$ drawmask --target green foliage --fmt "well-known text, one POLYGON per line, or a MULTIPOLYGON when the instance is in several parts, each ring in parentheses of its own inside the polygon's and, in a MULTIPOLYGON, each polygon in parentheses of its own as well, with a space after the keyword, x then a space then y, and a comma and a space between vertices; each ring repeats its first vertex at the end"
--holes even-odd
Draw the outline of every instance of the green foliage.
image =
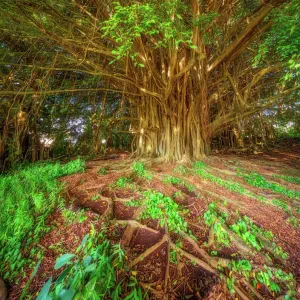
POLYGON ((99 171, 98 172, 99 175, 106 175, 107 173, 107 171, 105 167, 101 167, 99 171))
POLYGON ((59 195, 62 189, 62 185, 58 183, 57 178, 61 176, 67 175, 84 170, 84 162, 78 159, 64 165, 49 163, 40 163, 21 168, 8 175, 0 177, 0 212, 0 261, 2 262, 0 266, 0 276, 13 278, 23 271, 24 265, 31 262, 34 257, 40 258, 40 251, 34 248, 31 249, 30 254, 27 258, 22 256, 22 249, 28 249, 32 244, 36 244, 43 235, 51 229, 45 223, 48 216, 53 210, 62 200, 59 195))
POLYGON ((255 172, 252 172, 248 174, 244 173, 240 173, 240 175, 244 178, 247 183, 253 186, 262 188, 274 191, 275 192, 283 194, 291 198, 300 198, 300 193, 296 191, 287 189, 287 188, 277 183, 273 183, 268 181, 261 175, 255 172))
POLYGON ((247 278, 249 278, 252 267, 249 261, 247 260, 241 260, 235 261, 233 260, 230 265, 229 268, 230 268, 234 271, 237 272, 247 278))
MULTIPOLYGON (((118 45, 112 52, 116 61, 128 55, 132 58, 136 65, 140 67, 144 67, 146 62, 141 59, 137 54, 134 47, 134 42, 141 38, 142 35, 153 37, 153 48, 160 48, 177 47, 183 43, 191 48, 197 48, 192 43, 191 39, 192 35, 192 26, 187 24, 184 20, 184 15, 188 15, 188 7, 180 0, 169 0, 161 2, 153 1, 148 1, 144 3, 135 3, 127 6, 123 6, 118 2, 114 2, 114 9, 110 19, 104 22, 102 27, 103 37, 108 37, 113 39, 118 45)), ((212 21, 218 15, 210 11, 210 13, 201 15, 195 20, 189 20, 194 26, 199 26, 203 31, 212 21)))
POLYGON ((119 177, 115 183, 114 182, 114 187, 120 188, 124 188, 129 187, 132 182, 132 179, 131 178, 121 177, 120 178, 119 177))
POLYGON ((295 293, 295 287, 294 289, 295 280, 292 274, 291 273, 287 274, 282 271, 281 269, 271 270, 269 267, 265 266, 264 269, 254 273, 254 284, 255 286, 258 282, 263 284, 267 287, 273 292, 279 293, 281 290, 280 286, 274 281, 284 282, 287 286, 288 290, 287 296, 293 296, 295 293))
POLYGON ((248 228, 247 224, 243 218, 241 219, 240 219, 234 224, 230 226, 231 229, 243 239, 246 244, 250 245, 259 251, 260 250, 263 248, 263 244, 261 240, 257 238, 256 234, 252 232, 252 228, 250 225, 248 228))
MULTIPOLYGON (((230 225, 230 229, 234 231, 238 236, 242 238, 245 243, 251 246, 258 251, 264 249, 264 242, 261 236, 270 241, 274 238, 272 232, 264 230, 255 225, 252 220, 250 220, 247 216, 243 216, 234 224, 230 225)), ((283 259, 287 259, 288 257, 287 253, 284 252, 282 248, 276 245, 276 243, 272 242, 272 248, 274 254, 278 255, 283 259)))
POLYGON ((141 162, 134 162, 133 166, 132 164, 132 169, 135 176, 143 178, 150 180, 152 179, 152 175, 146 170, 145 165, 141 162))
POLYGON ((184 199, 184 196, 182 192, 180 191, 175 191, 177 192, 173 193, 172 197, 175 199, 184 199))
POLYGON ((187 175, 189 172, 187 168, 182 165, 178 165, 174 168, 174 172, 177 173, 179 173, 183 175, 187 175))
POLYGON ((191 234, 187 227, 187 223, 182 216, 185 212, 181 210, 178 204, 169 197, 165 196, 161 193, 154 191, 147 191, 143 193, 142 203, 138 203, 134 202, 134 204, 139 204, 143 205, 146 209, 145 209, 140 217, 141 219, 148 218, 159 220, 161 226, 167 225, 169 231, 177 233, 181 231, 191 234))
POLYGON ((163 183, 170 183, 176 186, 182 186, 186 188, 189 192, 194 192, 196 191, 196 187, 193 185, 189 183, 182 179, 175 177, 171 176, 168 176, 163 179, 163 183))
POLYGON ((68 224, 82 223, 87 220, 84 209, 82 209, 78 211, 74 211, 64 208, 62 210, 62 214, 67 225, 68 224))
POLYGON ((214 237, 216 241, 217 245, 215 246, 220 246, 221 247, 230 245, 230 237, 227 232, 223 229, 222 224, 224 224, 229 215, 222 213, 219 212, 215 203, 210 203, 208 209, 204 214, 204 216, 205 224, 212 228, 213 230, 214 237))
POLYGON ((100 197, 100 195, 95 195, 91 197, 92 202, 93 201, 97 201, 100 197))
POLYGON ((172 249, 170 252, 170 262, 176 265, 178 264, 177 256, 181 254, 178 254, 178 250, 176 249, 181 248, 183 247, 183 243, 182 242, 177 240, 175 243, 175 249, 172 249))
POLYGON ((223 179, 212 174, 208 172, 208 168, 206 164, 200 161, 199 161, 195 163, 193 167, 194 173, 200 176, 206 180, 213 182, 225 188, 230 191, 232 191, 238 193, 242 195, 253 197, 254 196, 241 185, 239 183, 223 180, 223 179))
POLYGON ((265 34, 261 44, 260 44, 258 53, 255 57, 254 61, 254 65, 261 63, 268 57, 268 58, 272 56, 280 59, 281 61, 288 62, 288 64, 283 74, 283 82, 290 81, 299 80, 300 70, 299 56, 300 42, 300 20, 298 14, 300 7, 299 1, 295 0, 291 0, 279 9, 274 10, 272 14, 272 19, 273 25, 269 31, 265 34))
POLYGON ((254 287, 259 283, 263 284, 273 292, 278 293, 282 291, 279 285, 284 283, 288 289, 287 296, 293 296, 295 292, 295 280, 292 274, 285 273, 280 269, 271 269, 266 266, 259 270, 253 270, 251 263, 247 260, 239 260, 237 261, 233 261, 228 265, 228 269, 232 271, 230 277, 226 279, 227 286, 232 293, 234 293, 233 284, 235 281, 235 273, 237 273, 248 280, 252 279, 254 287))
MULTIPOLYGON (((74 254, 67 253, 59 257, 54 268, 57 270, 64 267, 63 271, 52 285, 52 276, 46 284, 45 284, 36 300, 47 299, 108 299, 120 299, 122 292, 121 284, 117 280, 117 271, 124 269, 124 262, 125 254, 119 244, 113 245, 109 241, 105 239, 102 233, 97 236, 85 236, 80 246, 74 254)), ((132 278, 129 286, 133 287, 131 292, 125 299, 142 299, 142 294, 141 289, 132 284, 132 278), (137 298, 132 295, 141 296, 141 298, 137 298)))
POLYGON ((235 282, 235 278, 234 277, 228 278, 227 276, 226 281, 226 282, 229 292, 230 290, 230 293, 234 294, 235 292, 234 286, 235 282))
MULTIPOLYGON (((140 300, 144 299, 141 288, 138 281, 137 280, 135 276, 131 276, 130 279, 130 283, 129 281, 128 287, 132 288, 131 289, 131 292, 123 299, 125 300, 140 300)), ((118 298, 114 298, 112 299, 116 299, 118 298)))
POLYGON ((289 176, 285 175, 273 175, 274 178, 279 178, 291 183, 293 183, 299 185, 300 185, 300 178, 298 177, 289 176))

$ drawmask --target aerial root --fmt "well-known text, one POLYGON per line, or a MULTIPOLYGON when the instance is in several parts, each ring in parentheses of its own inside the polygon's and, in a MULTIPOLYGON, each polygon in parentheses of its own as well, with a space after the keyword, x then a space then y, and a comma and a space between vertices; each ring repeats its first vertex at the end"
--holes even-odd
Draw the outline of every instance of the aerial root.
POLYGON ((190 260, 195 262, 198 265, 207 271, 214 274, 218 274, 217 273, 214 269, 209 266, 209 264, 195 256, 187 252, 182 249, 177 247, 173 242, 170 242, 170 247, 177 251, 184 256, 190 260))
POLYGON ((237 234, 230 230, 226 224, 221 224, 222 229, 228 234, 231 238, 232 243, 239 249, 241 254, 245 257, 250 258, 254 256, 254 254, 256 254, 260 256, 264 263, 264 264, 269 265, 270 265, 270 263, 266 256, 259 252, 254 253, 252 249, 240 238, 237 234))
POLYGON ((234 289, 239 296, 244 300, 253 300, 253 297, 246 292, 242 287, 235 285, 234 284, 234 289))
MULTIPOLYGON (((170 261, 170 242, 168 241, 167 245, 167 249, 166 266, 165 276, 164 285, 164 292, 166 293, 168 285, 169 277, 170 261)), ((165 229, 166 235, 168 235, 169 237, 168 229, 167 225, 165 225, 165 229)))
MULTIPOLYGON (((132 239, 135 230, 136 229, 129 224, 128 224, 124 232, 121 240, 121 244, 124 246, 128 246, 130 243, 132 239)), ((132 219, 135 220, 138 218, 145 208, 143 207, 145 206, 140 206, 136 211, 133 216, 132 219)))
POLYGON ((152 288, 150 284, 142 283, 144 282, 139 282, 140 286, 145 290, 151 291, 151 293, 152 293, 160 298, 163 298, 163 291, 157 291, 156 289, 152 288))
POLYGON ((180 233, 182 237, 190 243, 194 248, 198 254, 202 257, 203 257, 206 262, 209 262, 211 258, 210 256, 204 249, 200 248, 196 241, 192 239, 189 235, 182 231, 180 233))
POLYGON ((245 286, 246 285, 249 290, 251 290, 252 293, 260 300, 264 300, 264 299, 251 284, 244 278, 243 277, 242 282, 245 286))
POLYGON ((135 220, 117 220, 113 222, 116 224, 125 224, 132 227, 134 229, 144 229, 152 233, 157 234, 159 233, 159 231, 142 224, 139 222, 135 220))
POLYGON ((101 196, 100 195, 101 199, 101 200, 106 202, 108 206, 106 210, 101 216, 103 218, 111 219, 113 215, 113 201, 109 198, 101 196))
POLYGON ((131 268, 136 265, 140 262, 144 260, 146 257, 150 255, 162 245, 167 242, 169 241, 169 239, 168 235, 164 234, 164 235, 161 240, 149 248, 133 260, 129 265, 130 269, 131 268))

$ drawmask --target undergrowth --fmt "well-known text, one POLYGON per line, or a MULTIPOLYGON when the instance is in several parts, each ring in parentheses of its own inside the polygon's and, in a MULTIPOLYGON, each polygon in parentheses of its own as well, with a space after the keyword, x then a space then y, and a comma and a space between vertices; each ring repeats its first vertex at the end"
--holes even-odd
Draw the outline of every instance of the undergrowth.
MULTIPOLYGON (((288 274, 284 272, 279 268, 270 268, 265 265, 262 267, 252 266, 250 261, 243 259, 239 260, 233 260, 225 267, 220 265, 218 268, 221 273, 219 278, 225 279, 228 288, 231 293, 235 293, 235 284, 240 276, 241 276, 251 283, 256 288, 257 284, 263 284, 271 292, 280 293, 283 287, 287 292, 284 299, 291 299, 295 292, 295 279, 291 273, 288 274)), ((237 221, 229 226, 230 230, 239 236, 247 245, 260 252, 266 252, 266 256, 271 260, 268 250, 285 260, 289 257, 278 244, 272 241, 274 237, 272 233, 261 228, 256 225, 246 216, 240 216, 237 221), (271 244, 271 249, 265 249, 265 243, 271 244)), ((228 215, 219 211, 215 203, 211 203, 208 209, 204 214, 204 219, 206 224, 213 229, 214 235, 214 247, 221 248, 224 246, 231 246, 231 243, 234 239, 228 231, 224 229, 223 225, 225 225, 228 220, 228 215)), ((217 255, 217 251, 211 251, 211 255, 217 255)))
POLYGON ((0 277, 13 279, 22 272, 25 265, 32 262, 33 257, 41 257, 40 251, 32 245, 36 245, 41 237, 51 229, 45 223, 48 216, 62 200, 59 195, 63 186, 57 180, 58 177, 75 173, 84 170, 84 162, 79 159, 63 165, 58 163, 40 163, 19 169, 10 174, 4 176, 0 176, 0 212, 1 210, 0 219, 0 277), (23 249, 28 249, 31 247, 30 252, 25 255, 23 249))
POLYGON ((144 164, 145 163, 140 162, 136 161, 138 162, 134 162, 131 168, 135 176, 140 177, 145 179, 150 180, 152 179, 152 175, 150 173, 146 168, 144 164))
MULTIPOLYGON (((298 219, 295 215, 294 209, 293 209, 281 199, 270 199, 270 200, 266 197, 261 195, 257 195, 243 187, 241 184, 230 181, 225 180, 212 174, 208 170, 208 166, 204 162, 200 161, 194 164, 193 168, 193 172, 199 176, 209 181, 217 184, 223 187, 228 190, 250 198, 255 199, 261 202, 268 204, 273 205, 281 209, 285 212, 290 215, 287 222, 291 224, 293 227, 297 227, 299 223, 298 219)), ((300 198, 300 193, 296 191, 290 190, 276 183, 271 183, 266 180, 263 176, 257 173, 253 173, 247 174, 243 173, 239 170, 237 174, 245 179, 247 183, 253 186, 262 188, 269 189, 276 192, 281 193, 291 198, 300 198)))
POLYGON ((171 183, 173 185, 178 186, 182 186, 188 190, 190 192, 196 192, 197 190, 195 186, 190 183, 189 183, 184 180, 183 179, 172 176, 167 176, 163 178, 163 183, 171 183))
MULTIPOLYGON (((239 216, 236 222, 230 225, 229 226, 230 230, 236 234, 248 245, 257 251, 261 251, 263 250, 267 251, 267 257, 269 257, 268 250, 270 250, 273 254, 278 256, 285 260, 289 257, 283 250, 283 249, 274 242, 273 243, 274 236, 272 232, 263 229, 254 224, 247 216, 239 216), (265 249, 266 247, 265 243, 271 244, 270 249, 265 249)), ((213 229, 214 234, 214 238, 218 247, 228 246, 231 244, 232 238, 224 228, 223 224, 225 224, 228 219, 228 214, 226 213, 220 212, 216 204, 211 202, 208 209, 204 214, 204 219, 206 224, 213 229)))
POLYGON ((56 262, 54 269, 57 270, 64 269, 56 280, 51 276, 45 284, 38 295, 37 300, 50 299, 48 300, 69 299, 114 299, 139 300, 143 299, 143 293, 135 277, 131 276, 123 277, 121 281, 118 278, 118 273, 127 268, 125 252, 121 248, 120 244, 113 245, 110 241, 105 238, 103 227, 100 234, 96 235, 93 228, 91 234, 85 236, 81 244, 78 248, 75 253, 67 253, 60 256, 56 262))
POLYGON ((279 193, 285 195, 290 198, 300 198, 300 192, 294 191, 295 190, 290 190, 283 186, 277 183, 274 183, 267 181, 265 177, 255 172, 250 172, 249 174, 243 173, 240 172, 239 175, 244 178, 245 181, 249 184, 253 186, 257 187, 274 191, 274 192, 279 193))
POLYGON ((285 181, 299 185, 300 185, 300 178, 298 177, 289 176, 285 175, 273 175, 274 178, 277 178, 285 180, 285 181))
POLYGON ((143 205, 145 208, 143 212, 140 217, 140 219, 144 219, 149 218, 159 220, 160 225, 163 226, 167 225, 168 230, 177 233, 184 232, 192 234, 188 229, 187 223, 184 218, 183 215, 188 212, 188 211, 181 208, 175 201, 161 193, 154 191, 150 190, 144 192, 141 200, 137 200, 126 203, 130 206, 136 206, 143 205))
MULTIPOLYGON (((230 292, 235 294, 234 285, 235 283, 240 276, 247 279, 248 282, 249 280, 254 288, 258 288, 263 285, 272 293, 280 293, 284 289, 286 290, 286 294, 281 298, 287 300, 292 300, 295 293, 295 279, 291 273, 287 274, 280 269, 271 268, 265 265, 262 267, 257 268, 252 266, 248 260, 239 260, 235 261, 233 260, 227 267, 229 274, 226 280, 227 286, 230 292)), ((219 267, 219 270, 226 273, 223 267, 219 267)), ((223 274, 221 274, 220 278, 223 278, 223 274)))
POLYGON ((207 166, 204 162, 200 161, 199 161, 194 164, 193 169, 194 173, 209 181, 213 182, 227 189, 227 190, 235 192, 245 196, 254 197, 254 195, 246 189, 240 184, 235 182, 227 181, 208 172, 207 167, 207 166))

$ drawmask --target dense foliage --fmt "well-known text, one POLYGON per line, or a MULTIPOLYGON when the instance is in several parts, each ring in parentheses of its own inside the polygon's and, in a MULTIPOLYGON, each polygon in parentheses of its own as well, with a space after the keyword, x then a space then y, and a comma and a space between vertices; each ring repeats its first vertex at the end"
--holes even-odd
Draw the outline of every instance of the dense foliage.
POLYGON ((4 176, 0 176, 0 208, 1 212, 0 219, 0 258, 1 262, 0 273, 5 278, 15 278, 19 273, 24 271, 24 266, 32 261, 36 257, 40 258, 41 254, 35 246, 43 235, 50 230, 45 222, 50 213, 59 205, 63 205, 63 200, 60 195, 63 186, 57 180, 58 177, 75 173, 80 172, 84 170, 84 162, 78 159, 70 162, 64 165, 57 163, 39 163, 33 166, 28 166, 15 171, 8 175, 4 176), (30 253, 26 253, 25 249, 30 249, 30 253))

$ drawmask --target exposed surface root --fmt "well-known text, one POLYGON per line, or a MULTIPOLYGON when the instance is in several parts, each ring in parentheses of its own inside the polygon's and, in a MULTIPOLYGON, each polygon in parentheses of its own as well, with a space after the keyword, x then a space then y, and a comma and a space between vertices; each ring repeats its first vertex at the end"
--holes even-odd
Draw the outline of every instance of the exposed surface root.
MULTIPOLYGON (((117 159, 89 161, 86 173, 72 175, 62 179, 67 185, 66 192, 69 205, 86 209, 85 213, 98 216, 98 221, 109 223, 109 238, 116 242, 120 242, 128 258, 128 264, 139 284, 149 295, 151 299, 204 299, 209 300, 222 299, 274 299, 280 295, 271 292, 262 284, 255 286, 253 280, 233 269, 233 263, 243 260, 248 260, 252 267, 251 274, 263 271, 266 266, 273 272, 278 272, 281 268, 285 273, 292 272, 295 277, 300 276, 300 243, 298 238, 300 234, 299 228, 292 227, 285 212, 279 207, 274 206, 269 200, 264 203, 253 198, 242 195, 195 175, 190 164, 187 173, 181 173, 175 170, 175 164, 161 164, 148 160, 144 161, 153 179, 137 178, 132 172, 131 165, 134 161, 127 157, 123 162, 117 159), (174 203, 180 217, 184 222, 180 223, 178 218, 174 221, 175 225, 182 226, 174 233, 166 221, 171 217, 165 210, 158 220, 144 215, 150 208, 145 205, 144 192, 148 190, 153 190, 171 198, 174 203), (255 235, 264 243, 260 251, 256 250, 231 228, 241 216, 248 216, 259 228, 273 232, 275 239, 271 240, 259 233, 255 235), (213 227, 215 222, 209 225, 205 222, 204 216, 210 203, 214 203, 220 213, 227 216, 219 225, 220 230, 229 237, 230 243, 225 246, 221 244, 213 227), (171 176, 184 180, 186 186, 163 183, 161 179, 171 176), (121 177, 131 179, 130 186, 116 188, 114 184, 121 177), (285 261, 274 249, 275 241, 290 257, 285 261), (230 294, 228 283, 235 276, 231 289, 234 294, 230 294), (97 174, 101 168, 106 168, 107 175, 97 174)), ((235 163, 227 158, 206 159, 211 166, 210 172, 223 180, 241 182, 236 173, 237 166, 240 167, 245 162, 234 157, 235 163), (223 171, 218 173, 220 166, 223 171)), ((299 199, 290 199, 287 206, 294 209, 299 204, 299 199)), ((254 160, 251 164, 245 163, 246 168, 252 166, 259 172, 259 163, 254 160)), ((264 195, 263 191, 251 186, 249 190, 257 195, 264 195)), ((268 172, 268 179, 272 179, 270 168, 263 165, 262 169, 268 172)), ((161 204, 151 208, 155 214, 155 209, 164 209, 161 204)), ((285 293, 287 288, 281 283, 281 292, 285 293)), ((264 196, 269 199, 274 198, 274 192, 271 196, 264 196)), ((44 242, 40 245, 47 249, 44 242)), ((127 276, 123 270, 122 277, 127 276)))

